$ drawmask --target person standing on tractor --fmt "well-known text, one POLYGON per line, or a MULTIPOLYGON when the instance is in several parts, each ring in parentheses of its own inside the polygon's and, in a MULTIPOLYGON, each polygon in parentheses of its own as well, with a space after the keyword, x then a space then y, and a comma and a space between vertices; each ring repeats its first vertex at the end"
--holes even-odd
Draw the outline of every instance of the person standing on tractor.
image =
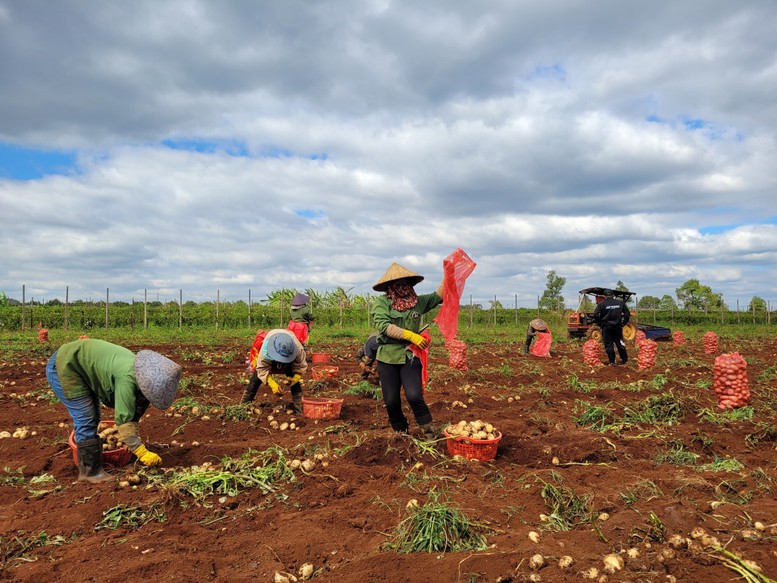
POLYGON ((114 420, 121 439, 143 465, 152 466, 161 464, 161 457, 145 447, 138 435, 138 422, 150 404, 161 410, 167 409, 174 400, 182 374, 182 367, 159 353, 149 350, 141 350, 136 354, 126 348, 99 339, 81 339, 61 345, 51 356, 46 367, 47 380, 52 390, 66 408, 74 424, 79 481, 98 483, 113 479, 103 470, 102 453, 102 442, 98 432, 101 404, 114 410, 114 420))
POLYGON ((299 415, 303 414, 303 402, 302 375, 307 369, 307 365, 304 348, 295 335, 287 329, 275 329, 267 332, 250 364, 253 371, 248 385, 245 389, 240 404, 247 404, 253 402, 259 387, 264 383, 269 386, 273 394, 282 396, 283 392, 275 377, 281 375, 291 378, 291 384, 290 389, 292 397, 293 409, 299 415))
POLYGON ((428 346, 428 338, 421 335, 421 316, 442 303, 443 284, 432 294, 417 295, 414 288, 424 277, 394 262, 372 288, 386 294, 377 298, 372 309, 372 317, 378 332, 377 367, 383 398, 392 429, 399 433, 407 433, 409 424, 402 410, 401 391, 404 387, 405 396, 425 439, 431 440, 436 437, 432 422, 432 415, 424 399, 422 358, 415 355, 415 349, 425 350, 428 346))
POLYGON ((623 326, 629 322, 630 312, 625 303, 620 299, 615 297, 613 290, 607 288, 604 292, 604 300, 597 304, 593 316, 594 321, 599 325, 602 331, 602 340, 609 362, 609 366, 615 366, 615 349, 617 349, 622 364, 627 364, 628 356, 623 335, 623 326))
POLYGON ((528 355, 532 342, 536 337, 538 332, 547 332, 549 331, 547 323, 543 320, 539 318, 531 320, 527 328, 525 343, 523 353, 528 355))

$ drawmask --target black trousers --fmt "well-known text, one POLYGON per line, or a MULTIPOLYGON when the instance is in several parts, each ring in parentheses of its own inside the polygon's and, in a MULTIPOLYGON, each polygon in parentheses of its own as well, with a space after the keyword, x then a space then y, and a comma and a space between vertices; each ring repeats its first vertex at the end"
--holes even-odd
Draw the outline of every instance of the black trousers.
POLYGON ((602 338, 605 350, 610 364, 615 363, 615 349, 617 349, 621 361, 624 365, 628 360, 628 356, 622 332, 622 326, 604 326, 602 329, 602 338))
POLYGON ((417 423, 423 425, 432 422, 432 415, 424 399, 422 388, 422 365, 419 358, 408 358, 404 364, 389 364, 378 361, 377 369, 384 401, 391 426, 395 431, 406 432, 409 426, 408 421, 402 410, 401 391, 404 387, 405 396, 417 423))

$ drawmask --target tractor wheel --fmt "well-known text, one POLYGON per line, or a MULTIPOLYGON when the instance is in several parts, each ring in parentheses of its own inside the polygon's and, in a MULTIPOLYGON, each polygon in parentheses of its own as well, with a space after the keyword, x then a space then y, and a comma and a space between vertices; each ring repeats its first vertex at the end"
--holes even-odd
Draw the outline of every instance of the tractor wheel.
POLYGON ((624 339, 630 341, 634 339, 636 335, 637 330, 636 326, 632 323, 626 323, 622 328, 622 334, 624 339))
POLYGON ((596 341, 597 342, 602 342, 602 331, 598 326, 592 325, 587 332, 587 337, 596 341))

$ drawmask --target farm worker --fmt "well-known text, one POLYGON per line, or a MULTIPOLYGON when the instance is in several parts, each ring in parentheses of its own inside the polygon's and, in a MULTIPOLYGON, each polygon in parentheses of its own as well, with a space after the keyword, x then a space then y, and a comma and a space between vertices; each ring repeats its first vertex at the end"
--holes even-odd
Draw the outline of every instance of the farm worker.
POLYGON ((527 328, 524 350, 523 349, 524 354, 528 354, 533 340, 535 339, 538 332, 544 332, 548 331, 548 326, 546 322, 540 318, 536 318, 531 320, 527 328))
POLYGON ((141 350, 136 354, 126 348, 99 339, 84 339, 63 344, 49 359, 46 369, 47 379, 53 391, 65 406, 73 420, 79 473, 78 480, 96 483, 112 479, 102 468, 102 443, 97 431, 100 420, 100 403, 114 410, 114 420, 122 440, 142 464, 152 466, 161 463, 161 457, 145 447, 138 435, 138 422, 150 404, 162 410, 167 409, 174 400, 182 374, 182 367, 155 351, 141 350))
POLYGON ((623 326, 629 322, 630 312, 627 306, 621 299, 614 297, 613 290, 607 288, 604 292, 604 299, 597 304, 593 316, 594 321, 599 325, 602 331, 602 339, 610 366, 615 366, 615 349, 616 347, 622 364, 627 364, 628 356, 622 330, 623 326))
POLYGON ((356 360, 362 371, 361 375, 362 379, 368 379, 370 375, 375 374, 375 367, 378 345, 378 333, 373 333, 368 338, 364 344, 359 349, 356 354, 356 360))
POLYGON ((307 345, 309 333, 313 320, 313 316, 311 308, 309 304, 310 299, 308 295, 303 293, 296 293, 291 302, 290 313, 291 318, 288 324, 287 328, 294 333, 303 346, 307 345))
POLYGON ((431 413, 424 399, 422 379, 423 372, 421 358, 416 358, 409 346, 413 345, 421 349, 428 348, 428 340, 418 333, 421 326, 421 316, 442 303, 442 282, 434 294, 417 295, 413 287, 425 278, 397 263, 393 263, 373 287, 375 291, 385 292, 384 296, 378 297, 372 307, 372 317, 378 331, 377 369, 389 421, 394 431, 404 433, 408 432, 408 422, 402 410, 400 389, 404 388, 405 396, 414 416, 426 439, 435 439, 431 413))
POLYGON ((274 395, 279 395, 283 394, 280 386, 275 377, 282 375, 291 378, 291 392, 294 412, 301 415, 303 411, 302 398, 303 394, 302 385, 302 374, 307 370, 307 366, 304 348, 301 343, 293 333, 286 329, 274 329, 267 332, 259 350, 252 376, 242 396, 241 403, 245 404, 253 402, 260 384, 265 384, 269 386, 274 395))

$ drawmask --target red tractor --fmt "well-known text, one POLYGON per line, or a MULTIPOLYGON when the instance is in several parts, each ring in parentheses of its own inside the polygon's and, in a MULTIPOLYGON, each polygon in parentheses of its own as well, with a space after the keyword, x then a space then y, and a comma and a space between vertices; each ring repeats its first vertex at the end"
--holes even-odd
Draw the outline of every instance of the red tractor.
MULTIPOLYGON (((579 291, 579 303, 576 311, 569 314, 567 320, 568 337, 588 337, 600 342, 602 335, 600 327, 593 321, 593 310, 589 312, 583 311, 585 306, 595 305, 604 300, 607 288, 597 287, 591 287, 579 291), (595 303, 588 297, 593 296, 595 303)), ((630 341, 635 338, 637 330, 643 331, 648 339, 660 339, 671 338, 671 332, 669 328, 638 323, 636 311, 632 311, 630 322, 623 326, 623 338, 630 341)), ((614 296, 627 303, 635 293, 625 290, 612 290, 614 296)))

